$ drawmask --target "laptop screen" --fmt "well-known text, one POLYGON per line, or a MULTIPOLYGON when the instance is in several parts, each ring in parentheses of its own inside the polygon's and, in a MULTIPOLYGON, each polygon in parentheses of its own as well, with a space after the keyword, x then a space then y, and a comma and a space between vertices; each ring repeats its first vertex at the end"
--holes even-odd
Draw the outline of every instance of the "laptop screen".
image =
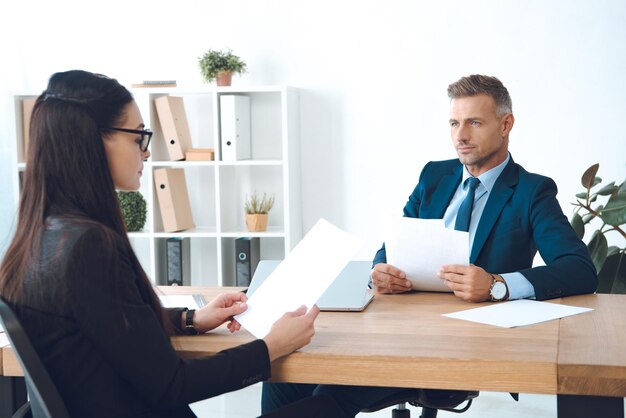
MULTIPOLYGON (((374 296, 374 292, 368 287, 371 269, 371 261, 350 261, 325 292, 320 298, 317 303, 320 310, 331 311, 361 311, 367 306, 374 296)), ((261 260, 258 264, 250 285, 247 292, 248 296, 252 295, 265 279, 270 276, 273 271, 281 262, 280 260, 261 260)))

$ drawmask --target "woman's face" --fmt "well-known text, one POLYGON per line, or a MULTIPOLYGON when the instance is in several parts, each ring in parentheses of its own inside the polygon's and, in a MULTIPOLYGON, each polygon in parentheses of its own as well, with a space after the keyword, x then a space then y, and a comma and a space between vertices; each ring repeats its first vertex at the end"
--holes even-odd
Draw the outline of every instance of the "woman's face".
MULTIPOLYGON (((116 189, 126 191, 136 191, 140 186, 140 180, 143 168, 143 160, 147 159, 150 155, 149 150, 141 151, 139 144, 141 143, 142 137, 135 133, 113 131, 104 135, 104 143, 109 167, 114 183, 116 189)), ((114 127, 123 129, 140 130, 144 129, 144 123, 136 103, 132 101, 125 107, 120 125, 114 127)))

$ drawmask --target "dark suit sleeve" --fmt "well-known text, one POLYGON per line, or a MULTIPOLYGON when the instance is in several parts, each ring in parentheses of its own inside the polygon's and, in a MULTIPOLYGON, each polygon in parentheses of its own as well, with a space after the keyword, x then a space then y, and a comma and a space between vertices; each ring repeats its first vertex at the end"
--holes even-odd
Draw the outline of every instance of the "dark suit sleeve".
MULTIPOLYGON (((419 218, 419 210, 421 203, 422 197, 424 193, 424 189, 422 185, 422 179, 431 163, 430 162, 424 166, 420 175, 418 183, 411 194, 403 210, 403 217, 419 218)), ((384 242, 382 246, 377 252, 373 260, 372 267, 380 263, 387 263, 385 246, 384 242)))
POLYGON ((556 184, 550 178, 544 178, 532 192, 530 214, 533 233, 533 240, 546 265, 537 267, 520 270, 533 286, 537 300, 541 300, 579 294, 593 293, 596 289, 598 281, 596 271, 585 245, 577 236, 562 211, 556 198, 557 190, 556 184))
POLYGON ((74 247, 69 258, 65 274, 72 301, 72 309, 81 330, 97 351, 114 370, 151 404, 157 407, 179 406, 244 387, 270 377, 269 355, 265 343, 259 340, 221 352, 212 357, 188 360, 178 358, 159 322, 155 313, 142 297, 136 274, 130 264, 128 253, 121 239, 117 239, 113 252, 107 249, 107 236, 99 229, 92 229, 82 235, 74 247))
POLYGON ((186 335, 185 330, 181 326, 181 321, 182 315, 186 308, 163 308, 165 312, 167 318, 171 324, 173 331, 175 335, 186 335))

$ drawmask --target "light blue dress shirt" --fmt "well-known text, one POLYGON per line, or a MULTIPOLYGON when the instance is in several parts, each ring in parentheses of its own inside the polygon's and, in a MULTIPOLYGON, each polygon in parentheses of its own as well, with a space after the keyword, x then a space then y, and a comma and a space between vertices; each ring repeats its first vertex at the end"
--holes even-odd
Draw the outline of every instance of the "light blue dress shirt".
MULTIPOLYGON (((510 160, 510 154, 508 154, 506 160, 497 166, 478 176, 480 183, 476 188, 469 230, 470 254, 472 249, 475 233, 490 193, 496 181, 510 160)), ((535 298, 534 289, 532 285, 521 273, 517 272, 502 274, 498 272, 493 272, 501 275, 506 282, 509 290, 509 299, 535 298)), ((447 229, 454 229, 457 215, 460 206, 467 193, 468 186, 465 184, 465 180, 471 176, 464 165, 462 180, 454 194, 444 215, 444 223, 447 229)))

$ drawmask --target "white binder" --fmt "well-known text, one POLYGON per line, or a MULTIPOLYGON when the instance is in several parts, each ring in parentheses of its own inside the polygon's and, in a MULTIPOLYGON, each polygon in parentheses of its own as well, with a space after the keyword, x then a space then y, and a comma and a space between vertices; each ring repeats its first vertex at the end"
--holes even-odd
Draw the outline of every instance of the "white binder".
POLYGON ((220 123, 221 155, 223 161, 231 161, 251 159, 250 118, 250 100, 248 96, 236 95, 220 95, 220 123))

